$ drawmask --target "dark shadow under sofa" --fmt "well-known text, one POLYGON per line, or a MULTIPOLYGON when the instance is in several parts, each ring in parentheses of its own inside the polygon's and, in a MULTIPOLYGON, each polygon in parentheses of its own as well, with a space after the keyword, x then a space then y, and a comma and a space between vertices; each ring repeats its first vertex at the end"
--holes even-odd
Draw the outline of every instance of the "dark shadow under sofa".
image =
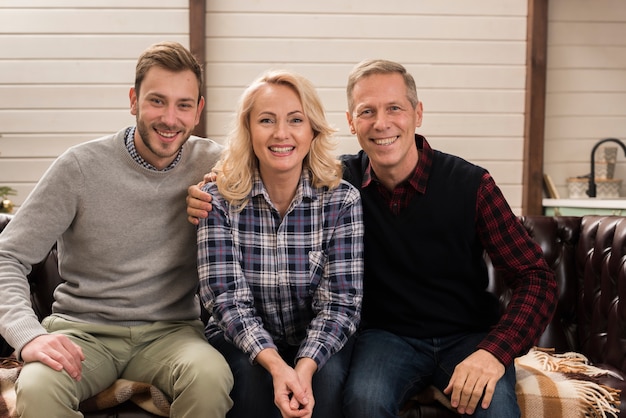
MULTIPOLYGON (((539 347, 554 348, 558 353, 574 351, 584 354, 595 366, 615 372, 626 379, 626 303, 620 303, 622 293, 626 296, 626 217, 588 215, 581 217, 522 216, 521 220, 531 236, 539 243, 549 264, 555 271, 559 287, 559 299, 554 317, 539 341, 539 347)), ((29 276, 34 309, 41 318, 50 313, 53 290, 60 281, 56 261, 56 253, 54 248, 47 258, 34 267, 29 276)), ((115 408, 85 414, 86 417, 155 417, 131 403, 127 402, 115 408)), ((452 417, 457 416, 437 403, 427 404, 412 404, 410 410, 405 413, 405 417, 452 417)), ((487 259, 490 276, 490 290, 498 296, 502 306, 506 306, 510 297, 510 291, 504 284, 501 272, 495 271, 487 259)), ((600 378, 601 383, 620 390, 626 389, 626 381, 610 376, 600 378)), ((9 221, 12 215, 0 214, 0 232, 9 221)), ((13 350, 1 339, 2 357, 8 356, 13 350)), ((619 417, 626 418, 626 403, 622 402, 619 417)))

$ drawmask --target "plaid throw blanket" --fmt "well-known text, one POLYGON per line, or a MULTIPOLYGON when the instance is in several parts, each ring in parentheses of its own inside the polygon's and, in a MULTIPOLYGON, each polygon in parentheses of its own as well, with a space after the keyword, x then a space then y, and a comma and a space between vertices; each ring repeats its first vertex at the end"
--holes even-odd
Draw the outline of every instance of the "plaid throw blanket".
POLYGON ((595 367, 582 354, 570 352, 562 354, 555 354, 553 349, 545 349, 533 348, 525 355, 517 358, 515 362, 517 382, 516 391, 518 400, 522 413, 522 417, 552 417, 556 418, 583 417, 600 418, 615 417, 619 416, 619 390, 598 383, 596 377, 610 375, 621 379, 620 376, 609 371, 595 367))
MULTIPOLYGON (((82 402, 80 408, 84 412, 106 409, 130 401, 147 411, 158 416, 169 417, 170 403, 166 396, 158 389, 150 384, 122 379, 118 379, 113 385, 93 397, 82 402)), ((0 363, 0 418, 17 418, 15 407, 15 389, 14 385, 23 364, 12 358, 4 358, 0 363)))

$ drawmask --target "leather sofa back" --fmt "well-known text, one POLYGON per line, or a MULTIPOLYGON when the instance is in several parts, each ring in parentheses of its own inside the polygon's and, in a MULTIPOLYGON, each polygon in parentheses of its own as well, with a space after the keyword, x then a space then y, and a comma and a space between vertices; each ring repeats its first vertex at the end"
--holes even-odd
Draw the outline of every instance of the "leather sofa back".
POLYGON ((537 346, 554 348, 559 352, 578 351, 580 347, 577 306, 579 289, 579 278, 576 263, 576 251, 580 235, 581 217, 562 217, 526 216, 521 219, 529 234, 542 248, 546 261, 555 273, 559 291, 558 301, 554 316, 538 342, 537 346))
MULTIPOLYGON (((574 351, 582 353, 594 364, 624 372, 626 368, 626 217, 614 216, 586 215, 582 217, 546 217, 542 216, 522 217, 522 221, 529 233, 541 246, 547 261, 555 271, 559 289, 558 305, 552 320, 538 343, 542 347, 553 347, 559 352, 574 351)), ((495 273, 494 280, 500 280, 495 273)))
POLYGON ((576 262, 580 285, 578 305, 578 314, 580 350, 587 355, 592 362, 626 371, 626 250, 626 217, 585 216, 582 221, 580 238, 576 254, 576 262), (621 300, 622 294, 625 298, 621 300))

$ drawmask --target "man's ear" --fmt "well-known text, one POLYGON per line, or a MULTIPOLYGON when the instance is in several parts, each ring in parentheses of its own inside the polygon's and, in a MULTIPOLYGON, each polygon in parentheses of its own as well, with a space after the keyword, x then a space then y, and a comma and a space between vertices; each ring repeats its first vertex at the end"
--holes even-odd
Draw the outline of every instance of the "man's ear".
POLYGON ((130 112, 131 114, 136 116, 137 114, 137 97, 136 92, 134 87, 131 87, 129 91, 130 107, 130 112))
POLYGON ((353 135, 356 134, 356 130, 353 125, 353 119, 351 113, 348 111, 346 111, 346 115, 347 119, 350 129, 350 131, 353 135))
POLYGON ((421 101, 420 100, 417 104, 416 109, 416 128, 421 127, 422 123, 423 111, 423 105, 421 101))
POLYGON ((198 125, 200 121, 205 104, 205 100, 203 96, 201 96, 199 101, 198 103, 197 112, 196 116, 195 125, 198 125))

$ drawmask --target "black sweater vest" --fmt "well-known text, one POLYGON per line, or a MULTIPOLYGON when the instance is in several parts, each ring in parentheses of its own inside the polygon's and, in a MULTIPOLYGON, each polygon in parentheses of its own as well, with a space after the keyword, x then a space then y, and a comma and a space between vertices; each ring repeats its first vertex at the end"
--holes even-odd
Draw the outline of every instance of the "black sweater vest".
POLYGON ((362 150, 357 156, 344 156, 344 178, 361 190, 365 229, 365 277, 364 281, 363 326, 383 329, 402 335, 417 338, 443 336, 461 332, 487 331, 497 321, 499 314, 497 300, 486 290, 488 283, 487 269, 483 257, 483 250, 475 230, 476 195, 484 170, 458 157, 435 151, 425 194, 417 193, 407 208, 397 216, 393 215, 373 185, 362 190, 363 174, 370 161, 362 150))

